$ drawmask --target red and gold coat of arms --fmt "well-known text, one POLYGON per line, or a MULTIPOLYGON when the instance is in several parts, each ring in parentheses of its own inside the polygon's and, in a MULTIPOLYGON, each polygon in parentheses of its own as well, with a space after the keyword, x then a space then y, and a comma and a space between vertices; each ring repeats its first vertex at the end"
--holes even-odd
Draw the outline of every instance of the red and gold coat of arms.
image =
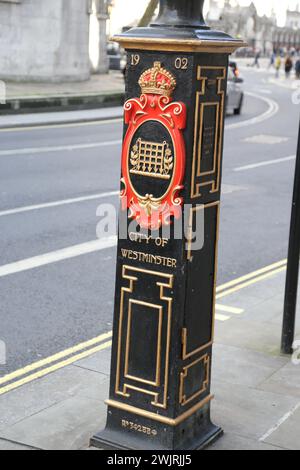
POLYGON ((129 209, 129 217, 134 218, 142 228, 156 230, 163 225, 170 225, 172 216, 180 218, 183 200, 179 193, 183 188, 182 184, 185 170, 185 144, 182 130, 186 128, 186 105, 180 102, 172 102, 172 94, 176 86, 176 81, 172 74, 163 68, 160 63, 156 62, 153 67, 142 74, 139 81, 142 92, 140 98, 130 99, 125 104, 125 122, 129 126, 123 143, 122 162, 122 181, 124 188, 121 193, 122 206, 123 210, 129 209))

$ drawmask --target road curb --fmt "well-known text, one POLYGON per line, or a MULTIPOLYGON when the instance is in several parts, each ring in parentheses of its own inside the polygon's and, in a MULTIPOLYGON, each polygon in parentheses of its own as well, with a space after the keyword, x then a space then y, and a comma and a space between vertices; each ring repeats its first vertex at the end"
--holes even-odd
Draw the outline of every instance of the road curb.
POLYGON ((6 115, 12 115, 26 113, 57 111, 66 111, 90 109, 118 106, 122 105, 124 101, 124 92, 120 90, 116 92, 110 93, 75 95, 36 96, 9 98, 7 99, 6 104, 0 106, 0 116, 6 115))
POLYGON ((0 131, 4 131, 9 129, 16 130, 21 129, 25 129, 29 127, 42 127, 70 125, 74 124, 75 125, 103 122, 107 121, 111 121, 123 119, 123 114, 119 113, 121 114, 110 117, 108 117, 90 118, 92 119, 86 118, 71 119, 48 121, 37 121, 33 123, 31 122, 25 122, 21 124, 14 124, 0 125, 0 131))

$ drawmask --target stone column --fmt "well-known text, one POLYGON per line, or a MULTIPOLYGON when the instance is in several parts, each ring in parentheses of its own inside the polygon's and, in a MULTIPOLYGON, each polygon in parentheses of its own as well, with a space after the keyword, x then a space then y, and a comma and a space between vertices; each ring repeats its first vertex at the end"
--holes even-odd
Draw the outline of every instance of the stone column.
POLYGON ((108 0, 95 0, 96 4, 97 17, 99 25, 99 60, 96 69, 93 71, 96 73, 108 73, 109 67, 109 61, 107 51, 107 22, 109 18, 108 11, 108 0))
POLYGON ((109 19, 108 10, 108 0, 93 0, 91 14, 96 16, 98 23, 99 30, 98 41, 98 45, 99 55, 97 63, 92 64, 92 72, 101 74, 102 73, 108 73, 109 67, 109 61, 107 51, 107 20, 109 19))

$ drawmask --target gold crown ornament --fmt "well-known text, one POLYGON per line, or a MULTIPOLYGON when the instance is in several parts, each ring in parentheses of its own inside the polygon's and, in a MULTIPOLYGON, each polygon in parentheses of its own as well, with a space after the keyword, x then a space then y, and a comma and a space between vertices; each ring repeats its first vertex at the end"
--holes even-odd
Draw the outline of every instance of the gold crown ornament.
POLYGON ((139 80, 139 84, 141 88, 143 94, 151 94, 162 95, 168 97, 170 97, 176 87, 176 80, 172 74, 162 67, 160 62, 155 62, 153 68, 149 69, 142 74, 139 80))

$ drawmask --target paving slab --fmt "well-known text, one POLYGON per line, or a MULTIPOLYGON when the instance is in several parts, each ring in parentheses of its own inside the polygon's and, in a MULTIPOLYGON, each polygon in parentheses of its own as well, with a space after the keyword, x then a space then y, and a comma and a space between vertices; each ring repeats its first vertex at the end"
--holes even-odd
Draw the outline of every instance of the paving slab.
POLYGON ((113 71, 107 74, 97 74, 91 75, 90 79, 85 81, 75 82, 18 82, 6 81, 6 94, 8 99, 40 97, 65 96, 81 96, 100 93, 98 92, 109 92, 117 90, 124 90, 125 86, 124 82, 124 78, 121 72, 116 71, 116 72, 113 71))
POLYGON ((281 418, 298 404, 299 399, 295 397, 283 396, 279 394, 257 390, 243 386, 216 381, 213 382, 213 392, 216 397, 212 404, 212 417, 214 422, 223 428, 225 432, 252 439, 257 441, 267 433, 281 418))
POLYGON ((253 308, 247 308, 245 311, 244 318, 247 320, 261 322, 261 321, 266 322, 271 322, 277 324, 282 324, 284 298, 283 293, 278 294, 267 300, 260 303, 253 308))
POLYGON ((271 445, 260 442, 254 440, 249 438, 245 438, 234 434, 226 433, 225 432, 224 436, 214 443, 208 450, 211 451, 242 451, 246 450, 251 451, 271 451, 278 450, 276 451, 283 450, 281 448, 271 445))
POLYGON ((277 446, 283 447, 290 450, 299 451, 300 449, 300 402, 299 406, 296 412, 288 419, 273 433, 264 441, 267 443, 277 446))
MULTIPOLYGON (((295 396, 300 398, 300 365, 294 365, 290 360, 286 365, 279 370, 266 380, 261 383, 258 388, 262 390, 279 393, 285 395, 295 396)), ((300 435, 300 422, 299 424, 299 437, 300 435)))
POLYGON ((0 439, 0 451, 29 451, 36 450, 38 449, 34 449, 28 446, 25 446, 21 444, 4 440, 5 439, 0 439))
POLYGON ((17 389, 7 394, 0 396, 0 431, 27 418, 48 408, 66 399, 71 396, 79 395, 89 398, 98 398, 101 400, 107 399, 107 376, 102 374, 72 366, 70 366, 17 389))
POLYGON ((262 282, 257 282, 251 285, 245 289, 245 293, 253 296, 260 300, 265 301, 274 297, 280 294, 284 295, 285 279, 285 270, 281 273, 273 275, 266 279, 262 282))
POLYGON ((285 365, 287 364, 288 360, 287 358, 275 357, 252 351, 217 343, 214 347, 213 370, 213 379, 226 382, 232 385, 235 384, 255 388, 262 382, 266 380, 285 365))
POLYGON ((216 332, 215 337, 217 343, 226 344, 255 351, 273 355, 280 355, 281 328, 279 325, 269 322, 262 322, 252 321, 235 317, 231 318, 231 320, 223 323, 216 322, 216 332))
POLYGON ((110 375, 111 357, 111 348, 104 350, 93 355, 85 359, 79 361, 74 364, 75 366, 79 367, 103 374, 108 376, 110 375))
MULTIPOLYGON (((106 424, 104 419, 106 409, 102 400, 94 400, 79 396, 75 396, 61 402, 11 427, 5 429, 5 438, 14 441, 20 442, 25 445, 30 446, 44 450, 76 450, 88 447, 90 437, 106 424)), ((0 439, 3 435, 3 431, 0 431, 0 439)))

